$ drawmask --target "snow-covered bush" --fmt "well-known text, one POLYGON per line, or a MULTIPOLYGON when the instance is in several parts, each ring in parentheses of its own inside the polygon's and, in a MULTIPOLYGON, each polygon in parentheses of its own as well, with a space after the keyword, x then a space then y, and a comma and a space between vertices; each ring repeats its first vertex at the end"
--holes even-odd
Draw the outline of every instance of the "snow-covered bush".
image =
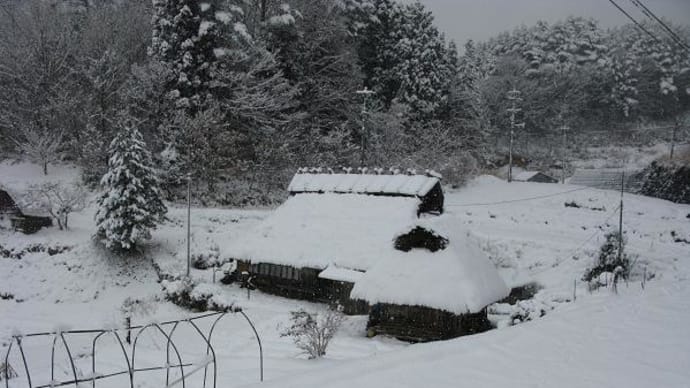
POLYGON ((325 314, 311 313, 301 309, 300 310, 291 312, 291 326, 280 333, 282 337, 291 337, 298 348, 311 359, 319 358, 325 355, 327 347, 330 341, 336 333, 344 320, 344 316, 339 310, 328 310, 325 314))
POLYGON ((48 182, 38 185, 31 185, 23 200, 25 207, 45 210, 56 220, 60 230, 69 229, 68 224, 69 215, 73 212, 81 211, 85 207, 87 193, 83 187, 78 185, 67 185, 57 182, 48 182))
POLYGON ((217 311, 234 311, 234 303, 215 295, 213 286, 205 283, 197 283, 188 278, 175 280, 162 280, 161 285, 166 299, 177 305, 197 311, 206 311, 210 310, 217 311))
POLYGON ((641 190, 641 194, 667 200, 678 203, 690 204, 690 163, 663 163, 653 162, 645 171, 644 183, 641 190))
POLYGON ((18 377, 18 375, 16 372, 9 363, 0 362, 0 381, 2 381, 6 379, 9 380, 18 377))
POLYGON ((220 251, 218 245, 212 245, 212 246, 199 252, 193 253, 191 258, 192 264, 196 269, 207 269, 213 267, 217 267, 223 264, 220 258, 220 251))
POLYGON ((488 315, 493 316, 492 321, 496 322, 498 327, 511 326, 536 319, 542 317, 555 308, 555 301, 548 301, 541 298, 534 298, 530 299, 517 301, 515 304, 501 303, 496 303, 488 307, 488 315))
POLYGON ((157 174, 153 167, 152 159, 140 132, 129 123, 125 122, 110 146, 110 156, 107 173, 103 177, 101 181, 103 192, 98 200, 99 208, 95 216, 97 227, 96 237, 108 248, 117 251, 132 251, 136 244, 151 237, 150 230, 165 219, 167 209, 162 200, 157 174))
MULTIPOLYGON (((617 283, 618 277, 628 278, 632 265, 629 255, 624 251, 619 253, 619 241, 620 235, 616 232, 611 232, 606 235, 606 240, 600 249, 599 256, 596 263, 593 268, 587 270, 582 280, 590 282, 594 279, 598 279, 601 274, 607 272, 615 274, 613 283, 617 283)), ((625 238, 620 244, 624 249, 625 243, 625 238)))

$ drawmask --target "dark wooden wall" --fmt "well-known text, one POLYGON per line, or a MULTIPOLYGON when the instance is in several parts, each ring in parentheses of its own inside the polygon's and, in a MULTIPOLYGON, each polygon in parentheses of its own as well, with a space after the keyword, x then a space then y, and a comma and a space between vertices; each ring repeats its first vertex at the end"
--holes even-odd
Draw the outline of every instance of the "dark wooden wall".
POLYGON ((400 305, 379 303, 371 307, 367 328, 369 335, 386 334, 406 341, 419 342, 448 339, 464 335, 482 332, 492 328, 484 309, 479 313, 458 315, 442 310, 421 306, 400 305))
POLYGON ((271 294, 290 298, 330 304, 334 306, 339 305, 343 307, 343 311, 347 314, 367 314, 369 307, 365 301, 350 299, 350 293, 353 287, 352 283, 319 278, 320 269, 308 268, 297 268, 289 266, 266 263, 251 264, 245 261, 239 261, 237 269, 239 272, 246 271, 250 273, 253 278, 252 282, 259 290, 271 294))

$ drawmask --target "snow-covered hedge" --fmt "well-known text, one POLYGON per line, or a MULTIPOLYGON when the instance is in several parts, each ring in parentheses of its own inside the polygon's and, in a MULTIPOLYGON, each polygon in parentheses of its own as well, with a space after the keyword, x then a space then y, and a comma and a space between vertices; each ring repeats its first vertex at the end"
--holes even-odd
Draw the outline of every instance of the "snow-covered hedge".
POLYGON ((235 309, 234 301, 228 300, 222 297, 217 291, 215 286, 207 283, 198 283, 187 278, 173 280, 162 280, 161 285, 166 299, 180 306, 197 311, 231 311, 235 309))
POLYGON ((665 199, 677 203, 690 204, 690 164, 686 163, 663 163, 653 162, 645 171, 645 181, 641 190, 641 194, 658 198, 665 199))

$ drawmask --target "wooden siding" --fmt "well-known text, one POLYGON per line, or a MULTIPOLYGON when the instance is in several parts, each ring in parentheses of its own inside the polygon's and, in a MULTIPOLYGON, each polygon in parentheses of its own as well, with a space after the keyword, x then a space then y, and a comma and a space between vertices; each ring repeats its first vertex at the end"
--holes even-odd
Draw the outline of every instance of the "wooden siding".
POLYGON ((458 315, 442 310, 427 307, 389 304, 380 303, 372 306, 369 316, 369 320, 367 325, 368 335, 373 336, 379 334, 390 335, 402 340, 417 342, 422 342, 447 339, 469 334, 479 333, 490 329, 491 325, 487 318, 486 309, 478 313, 458 315))
POLYGON ((289 266, 266 263, 250 263, 246 261, 238 261, 237 272, 249 272, 253 277, 252 282, 259 290, 271 294, 296 299, 325 303, 335 306, 341 305, 345 314, 367 314, 369 307, 365 301, 350 299, 350 293, 354 285, 348 282, 319 278, 320 269, 308 268, 297 268, 289 266))

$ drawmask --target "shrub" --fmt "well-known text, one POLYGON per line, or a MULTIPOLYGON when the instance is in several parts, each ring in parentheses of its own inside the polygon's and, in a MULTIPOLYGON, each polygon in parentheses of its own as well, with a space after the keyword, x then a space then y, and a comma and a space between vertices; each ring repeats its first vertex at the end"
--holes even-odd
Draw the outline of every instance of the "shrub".
POLYGON ((235 311, 237 310, 232 303, 215 296, 214 290, 211 285, 203 283, 197 284, 192 280, 188 278, 184 278, 179 280, 163 280, 161 283, 163 290, 166 299, 179 306, 187 308, 196 311, 235 311))
POLYGON ((0 381, 2 381, 5 379, 9 380, 18 377, 18 375, 16 372, 9 363, 0 362, 0 381))
MULTIPOLYGON (((619 241, 620 235, 616 232, 611 232, 606 235, 606 240, 600 249, 599 256, 596 265, 592 268, 587 270, 582 279, 589 282, 598 277, 603 273, 607 272, 614 273, 624 278, 628 278, 631 270, 631 260, 624 250, 619 254, 619 241)), ((620 245, 624 248, 625 242, 624 239, 620 245)))
POLYGON ((311 313, 301 309, 300 310, 291 312, 291 326, 281 333, 281 337, 292 337, 293 341, 298 348, 311 359, 319 358, 325 355, 327 347, 330 341, 334 336, 342 323, 344 319, 344 315, 338 310, 328 310, 328 312, 321 316, 317 313, 311 313))

